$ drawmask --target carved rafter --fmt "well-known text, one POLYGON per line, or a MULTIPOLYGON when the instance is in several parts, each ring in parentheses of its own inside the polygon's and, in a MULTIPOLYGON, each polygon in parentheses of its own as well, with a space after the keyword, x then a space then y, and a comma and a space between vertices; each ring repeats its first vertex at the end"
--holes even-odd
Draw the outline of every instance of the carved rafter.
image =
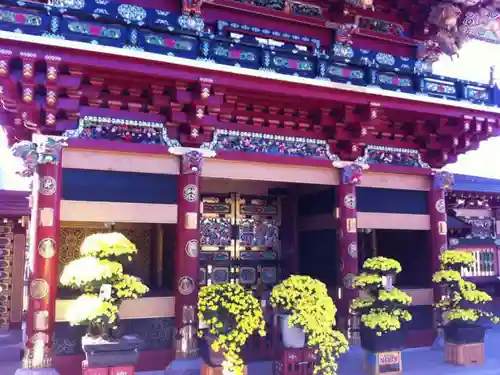
POLYGON ((266 95, 256 89, 241 91, 227 84, 221 85, 208 76, 194 80, 155 79, 153 84, 150 76, 131 76, 124 80, 120 71, 97 69, 90 66, 70 65, 57 56, 37 56, 28 53, 16 56, 2 51, 0 55, 0 81, 2 105, 2 116, 19 129, 57 134, 56 129, 67 129, 76 128, 82 107, 105 108, 117 111, 139 112, 164 115, 171 134, 179 138, 182 143, 195 146, 210 140, 216 129, 236 129, 249 132, 265 128, 274 133, 309 134, 327 139, 334 153, 338 153, 345 160, 356 160, 362 153, 367 144, 377 144, 417 150, 421 150, 423 158, 436 168, 455 159, 456 155, 478 146, 479 142, 499 132, 499 124, 496 119, 483 115, 471 115, 455 117, 419 112, 387 104, 381 105, 373 100, 362 103, 346 103, 340 98, 336 101, 313 101, 287 95, 266 95))

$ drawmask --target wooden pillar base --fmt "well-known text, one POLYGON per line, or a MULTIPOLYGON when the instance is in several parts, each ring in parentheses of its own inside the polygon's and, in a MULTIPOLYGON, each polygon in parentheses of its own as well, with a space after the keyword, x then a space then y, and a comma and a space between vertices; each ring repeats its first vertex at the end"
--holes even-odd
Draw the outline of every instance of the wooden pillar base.
POLYGON ((363 370, 369 375, 377 375, 381 374, 388 375, 398 375, 402 374, 402 356, 400 351, 396 351, 376 353, 365 351, 364 359, 363 364, 363 370))
POLYGON ((479 365, 484 363, 484 343, 459 344, 445 343, 445 348, 446 362, 456 365, 468 366, 471 365, 479 365))
MULTIPOLYGON (((205 363, 203 363, 201 367, 201 375, 223 375, 223 368, 221 367, 213 367, 205 363)), ((246 365, 245 365, 243 373, 243 375, 247 375, 248 374, 248 370, 246 365)))

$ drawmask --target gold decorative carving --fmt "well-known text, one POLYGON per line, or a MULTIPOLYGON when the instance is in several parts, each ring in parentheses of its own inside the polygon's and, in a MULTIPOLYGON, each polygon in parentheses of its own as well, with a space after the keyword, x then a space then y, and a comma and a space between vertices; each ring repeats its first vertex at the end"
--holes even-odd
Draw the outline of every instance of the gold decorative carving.
POLYGON ((182 321, 184 326, 179 330, 178 339, 176 342, 176 358, 192 358, 198 356, 198 350, 195 324, 195 307, 191 305, 184 305, 182 309, 182 321))
MULTIPOLYGON (((141 278, 145 283, 149 283, 151 275, 150 271, 151 257, 151 235, 152 229, 150 226, 138 225, 133 225, 122 228, 118 224, 115 230, 121 232, 135 244, 138 250, 138 256, 134 258, 134 262, 126 265, 127 272, 141 278)), ((59 269, 61 273, 66 264, 79 257, 79 250, 81 245, 86 237, 92 234, 105 232, 107 229, 102 227, 98 227, 94 222, 85 227, 79 226, 66 227, 61 228, 60 242, 59 247, 59 269)))

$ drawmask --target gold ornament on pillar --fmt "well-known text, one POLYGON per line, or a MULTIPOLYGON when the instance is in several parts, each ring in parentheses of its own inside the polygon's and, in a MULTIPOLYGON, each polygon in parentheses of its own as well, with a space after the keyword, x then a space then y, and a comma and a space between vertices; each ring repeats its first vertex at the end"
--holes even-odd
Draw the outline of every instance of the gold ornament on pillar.
POLYGON ((185 214, 185 229, 194 230, 196 230, 198 227, 198 213, 194 212, 189 212, 185 214))
POLYGON ((189 358, 196 357, 198 353, 198 346, 197 331, 195 325, 195 307, 191 305, 184 305, 182 309, 182 319, 183 327, 179 330, 178 334, 177 343, 177 355, 185 358, 189 358))

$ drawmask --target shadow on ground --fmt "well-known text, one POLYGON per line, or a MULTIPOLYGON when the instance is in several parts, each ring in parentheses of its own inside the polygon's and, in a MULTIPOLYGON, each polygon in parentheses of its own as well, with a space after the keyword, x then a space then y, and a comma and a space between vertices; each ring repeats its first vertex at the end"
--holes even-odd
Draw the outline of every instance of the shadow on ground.
MULTIPOLYGON (((495 327, 487 332, 485 344, 485 365, 463 366, 456 366, 448 364, 444 362, 444 348, 433 349, 429 348, 422 348, 410 349, 403 352, 403 374, 408 375, 432 375, 436 374, 443 375, 500 375, 500 327, 495 327)), ((363 355, 363 351, 358 347, 353 347, 340 359, 339 366, 338 375, 365 375, 362 369, 363 355)), ((272 375, 272 365, 270 362, 249 364, 249 375, 272 375)))
MULTIPOLYGON (((450 365, 444 362, 444 348, 435 349, 427 348, 410 349, 403 352, 403 373, 406 375, 432 375, 436 374, 443 375, 500 375, 500 327, 496 327, 489 330, 487 333, 485 345, 485 364, 466 367, 450 365)), ((349 352, 342 356, 339 363, 338 375, 365 375, 362 369, 363 351, 358 347, 352 347, 349 352)), ((272 375, 272 362, 258 362, 249 364, 249 375, 272 375)), ((14 375, 19 362, 0 357, 0 375, 14 375)), ((156 371, 154 372, 138 372, 137 375, 161 375, 164 371, 156 371)), ((77 375, 75 374, 59 374, 62 375, 77 375)))

